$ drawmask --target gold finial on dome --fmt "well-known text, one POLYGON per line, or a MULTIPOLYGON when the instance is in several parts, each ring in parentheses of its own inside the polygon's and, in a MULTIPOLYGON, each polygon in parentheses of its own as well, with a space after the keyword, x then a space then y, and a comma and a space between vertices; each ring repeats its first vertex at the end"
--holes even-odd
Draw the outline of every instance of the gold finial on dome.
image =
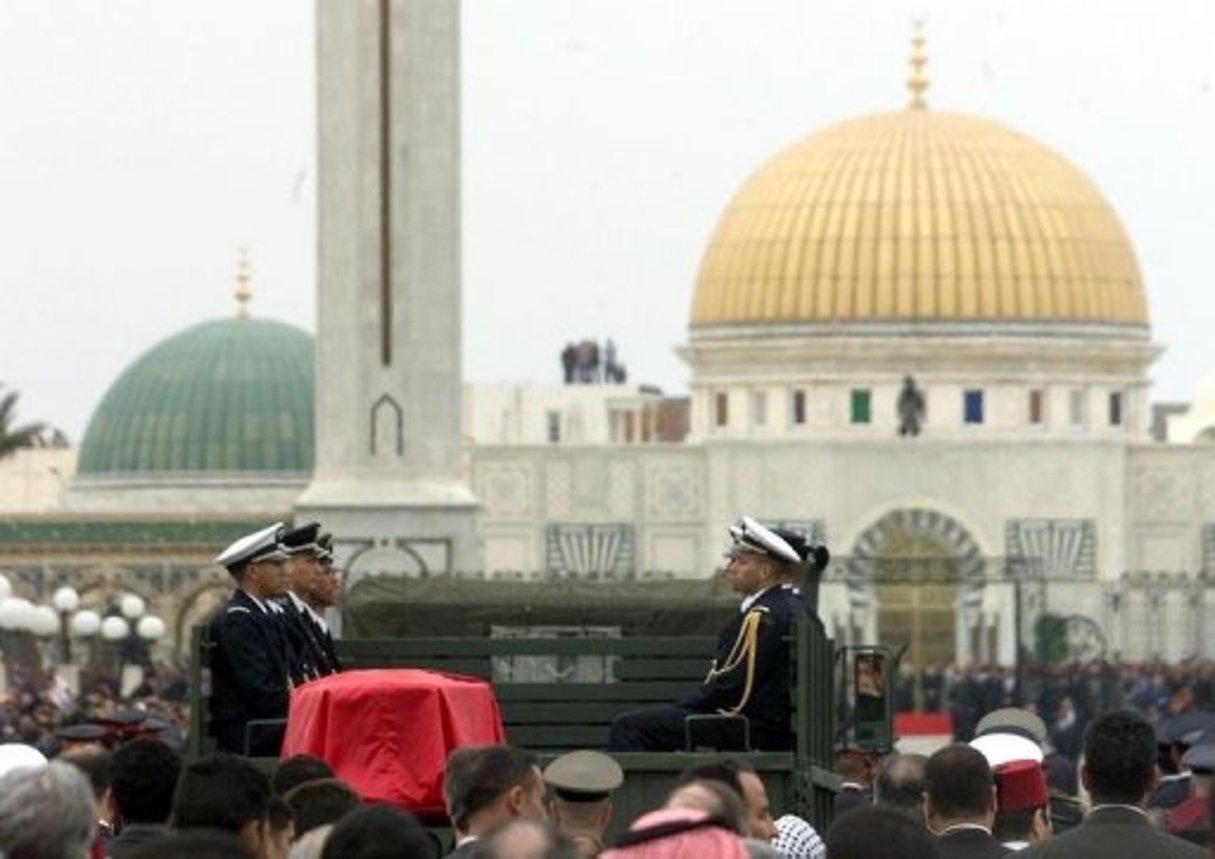
POLYGON ((908 108, 918 110, 927 108, 927 103, 922 95, 929 87, 929 81, 924 71, 928 61, 927 55, 924 48, 926 41, 923 31, 925 23, 923 19, 918 19, 913 23, 914 29, 912 40, 912 51, 910 61, 912 71, 907 80, 908 89, 913 93, 908 108))
POLYGON ((238 303, 238 318, 248 318, 248 304, 252 297, 252 292, 250 284, 250 268, 247 248, 241 247, 238 261, 237 282, 234 295, 238 303))

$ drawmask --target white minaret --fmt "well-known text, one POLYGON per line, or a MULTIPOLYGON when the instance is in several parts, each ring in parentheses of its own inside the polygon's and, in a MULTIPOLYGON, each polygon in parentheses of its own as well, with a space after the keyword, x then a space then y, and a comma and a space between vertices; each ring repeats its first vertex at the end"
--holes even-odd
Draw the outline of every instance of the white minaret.
POLYGON ((319 226, 316 461, 313 481, 297 504, 299 518, 318 518, 335 536, 335 548, 351 582, 369 574, 405 575, 480 570, 477 504, 469 488, 461 437, 461 404, 459 0, 317 0, 319 226))

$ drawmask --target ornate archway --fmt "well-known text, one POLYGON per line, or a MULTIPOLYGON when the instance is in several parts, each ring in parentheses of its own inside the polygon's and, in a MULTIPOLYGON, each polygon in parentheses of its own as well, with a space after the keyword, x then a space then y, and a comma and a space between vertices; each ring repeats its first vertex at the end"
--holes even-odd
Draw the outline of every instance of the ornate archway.
POLYGON ((905 650, 907 663, 918 668, 934 664, 946 664, 956 660, 960 628, 959 615, 969 609, 977 608, 981 600, 985 569, 983 554, 970 532, 952 517, 928 508, 900 508, 887 513, 859 534, 847 563, 847 580, 854 610, 867 611, 875 621, 877 641, 897 651, 905 650))

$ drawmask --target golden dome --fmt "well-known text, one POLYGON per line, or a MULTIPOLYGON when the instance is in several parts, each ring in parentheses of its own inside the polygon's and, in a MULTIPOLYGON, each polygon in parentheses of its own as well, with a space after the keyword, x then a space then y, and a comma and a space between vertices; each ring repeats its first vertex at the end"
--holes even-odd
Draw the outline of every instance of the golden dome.
POLYGON ((1134 252, 1117 218, 1096 187, 1066 160, 1030 139, 990 121, 963 115, 911 109, 850 120, 804 138, 767 161, 737 192, 723 214, 702 261, 692 301, 691 326, 805 322, 1051 322, 1147 327, 1146 301, 1134 252))

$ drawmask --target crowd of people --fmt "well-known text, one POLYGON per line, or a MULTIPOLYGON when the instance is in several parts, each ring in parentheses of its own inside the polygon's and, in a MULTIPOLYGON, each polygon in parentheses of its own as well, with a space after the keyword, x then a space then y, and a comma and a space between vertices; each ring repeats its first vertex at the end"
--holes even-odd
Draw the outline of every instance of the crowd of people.
POLYGON ((114 743, 109 736, 65 745, 50 761, 26 744, 0 744, 0 855, 16 859, 164 859, 363 859, 455 856, 461 859, 577 859, 600 856, 619 859, 657 855, 799 857, 823 857, 824 844, 808 823, 790 814, 773 821, 763 780, 748 765, 724 758, 685 771, 661 807, 641 816, 613 849, 604 845, 613 817, 612 795, 625 780, 619 764, 605 753, 587 750, 562 755, 542 770, 534 754, 506 745, 466 746, 449 757, 443 777, 444 815, 429 829, 408 810, 366 802, 321 759, 300 755, 283 760, 269 776, 246 757, 224 753, 189 762, 161 740, 139 736, 114 743))
MULTIPOLYGON (((607 751, 573 751, 542 768, 534 754, 504 744, 467 745, 437 759, 445 812, 426 820, 388 804, 368 802, 319 759, 300 756, 282 761, 270 776, 247 756, 278 758, 290 690, 342 669, 322 613, 339 594, 330 538, 315 521, 290 529, 278 523, 238 539, 216 558, 234 578, 234 595, 210 623, 210 724, 220 754, 191 761, 182 758, 185 689, 179 675, 150 676, 134 700, 122 701, 102 682, 75 699, 54 675, 37 685, 16 675, 0 710, 0 857, 257 857, 438 857, 526 859, 659 859, 663 857, 987 857, 1027 849, 1027 856, 1089 856, 1100 845, 1118 844, 1146 856, 1200 856, 1211 835, 1211 783, 1215 760, 1215 668, 1208 664, 1117 666, 1105 663, 1012 669, 959 667, 902 673, 895 688, 896 710, 914 706, 950 714, 955 740, 930 756, 842 752, 835 763, 840 782, 833 823, 824 833, 794 814, 773 815, 763 778, 738 755, 692 765, 654 806, 632 821, 614 820, 613 796, 625 779, 612 753, 680 751, 690 720, 703 723, 699 747, 737 748, 734 728, 746 721, 750 747, 770 751, 791 749, 788 635, 806 608, 797 587, 799 570, 826 564, 826 551, 793 534, 744 517, 733 526, 724 574, 743 601, 722 632, 708 677, 680 701, 619 714, 604 739, 607 751)), ((873 695, 886 688, 874 664, 864 676, 873 695)))
POLYGON ((773 812, 762 776, 739 757, 697 758, 656 804, 627 823, 615 820, 614 796, 626 778, 613 756, 593 750, 572 751, 542 767, 536 755, 502 744, 460 747, 450 755, 442 774, 444 813, 425 820, 400 807, 367 803, 321 759, 300 755, 285 759, 269 774, 249 759, 225 753, 189 762, 162 740, 140 735, 115 741, 111 735, 65 744, 50 761, 28 744, 0 744, 0 854, 14 859, 392 859, 593 859, 702 859, 706 857, 793 859, 945 859, 1023 854, 1034 857, 1142 856, 1187 859, 1215 855, 1210 823, 1215 797, 1215 731, 1173 735, 1165 741, 1142 716, 1124 709, 1095 717, 1084 734, 1081 768, 1054 757, 1042 721, 1025 709, 1005 708, 983 719, 972 742, 947 744, 929 756, 897 752, 875 760, 853 753, 841 755, 837 768, 842 780, 833 821, 822 833, 799 816, 773 812), (1184 778, 1162 776, 1159 757, 1168 750, 1184 778))
POLYGON ((104 680, 88 681, 78 693, 53 668, 35 679, 16 672, 9 676, 7 689, 0 696, 0 743, 21 743, 29 745, 50 756, 63 741, 63 736, 81 732, 85 728, 108 735, 117 735, 137 725, 143 733, 161 739, 176 749, 184 748, 189 722, 188 689, 183 673, 170 665, 160 664, 141 686, 126 695, 120 695, 112 684, 104 680))
MULTIPOLYGON (((843 754, 835 766, 844 786, 837 798, 835 822, 826 841, 861 809, 894 808, 916 820, 927 840, 892 852, 868 841, 863 849, 826 854, 831 857, 939 856, 944 857, 996 857, 1015 853, 1029 857, 1149 856, 1154 857, 1198 857, 1215 855, 1211 826, 1215 798, 1210 787, 1215 770, 1215 718, 1192 708, 1154 726, 1130 708, 1095 714, 1081 737, 1079 764, 1054 749, 1047 726, 1033 711, 1005 707, 988 714, 976 724, 974 740, 944 746, 930 756, 892 753, 879 761, 859 754, 843 754)), ((853 837, 866 838, 863 829, 853 837)))
POLYGON ((1096 661, 1061 663, 1026 663, 1019 673, 1013 666, 989 665, 929 666, 918 672, 904 665, 895 684, 895 712, 949 713, 955 739, 970 740, 981 717, 1002 707, 1020 706, 1040 715, 1054 736, 1054 745, 1074 761, 1079 753, 1079 742, 1085 726, 1096 714, 1125 708, 1139 713, 1154 725, 1184 709, 1215 710, 1215 661, 1191 659, 1177 663, 1096 661))

